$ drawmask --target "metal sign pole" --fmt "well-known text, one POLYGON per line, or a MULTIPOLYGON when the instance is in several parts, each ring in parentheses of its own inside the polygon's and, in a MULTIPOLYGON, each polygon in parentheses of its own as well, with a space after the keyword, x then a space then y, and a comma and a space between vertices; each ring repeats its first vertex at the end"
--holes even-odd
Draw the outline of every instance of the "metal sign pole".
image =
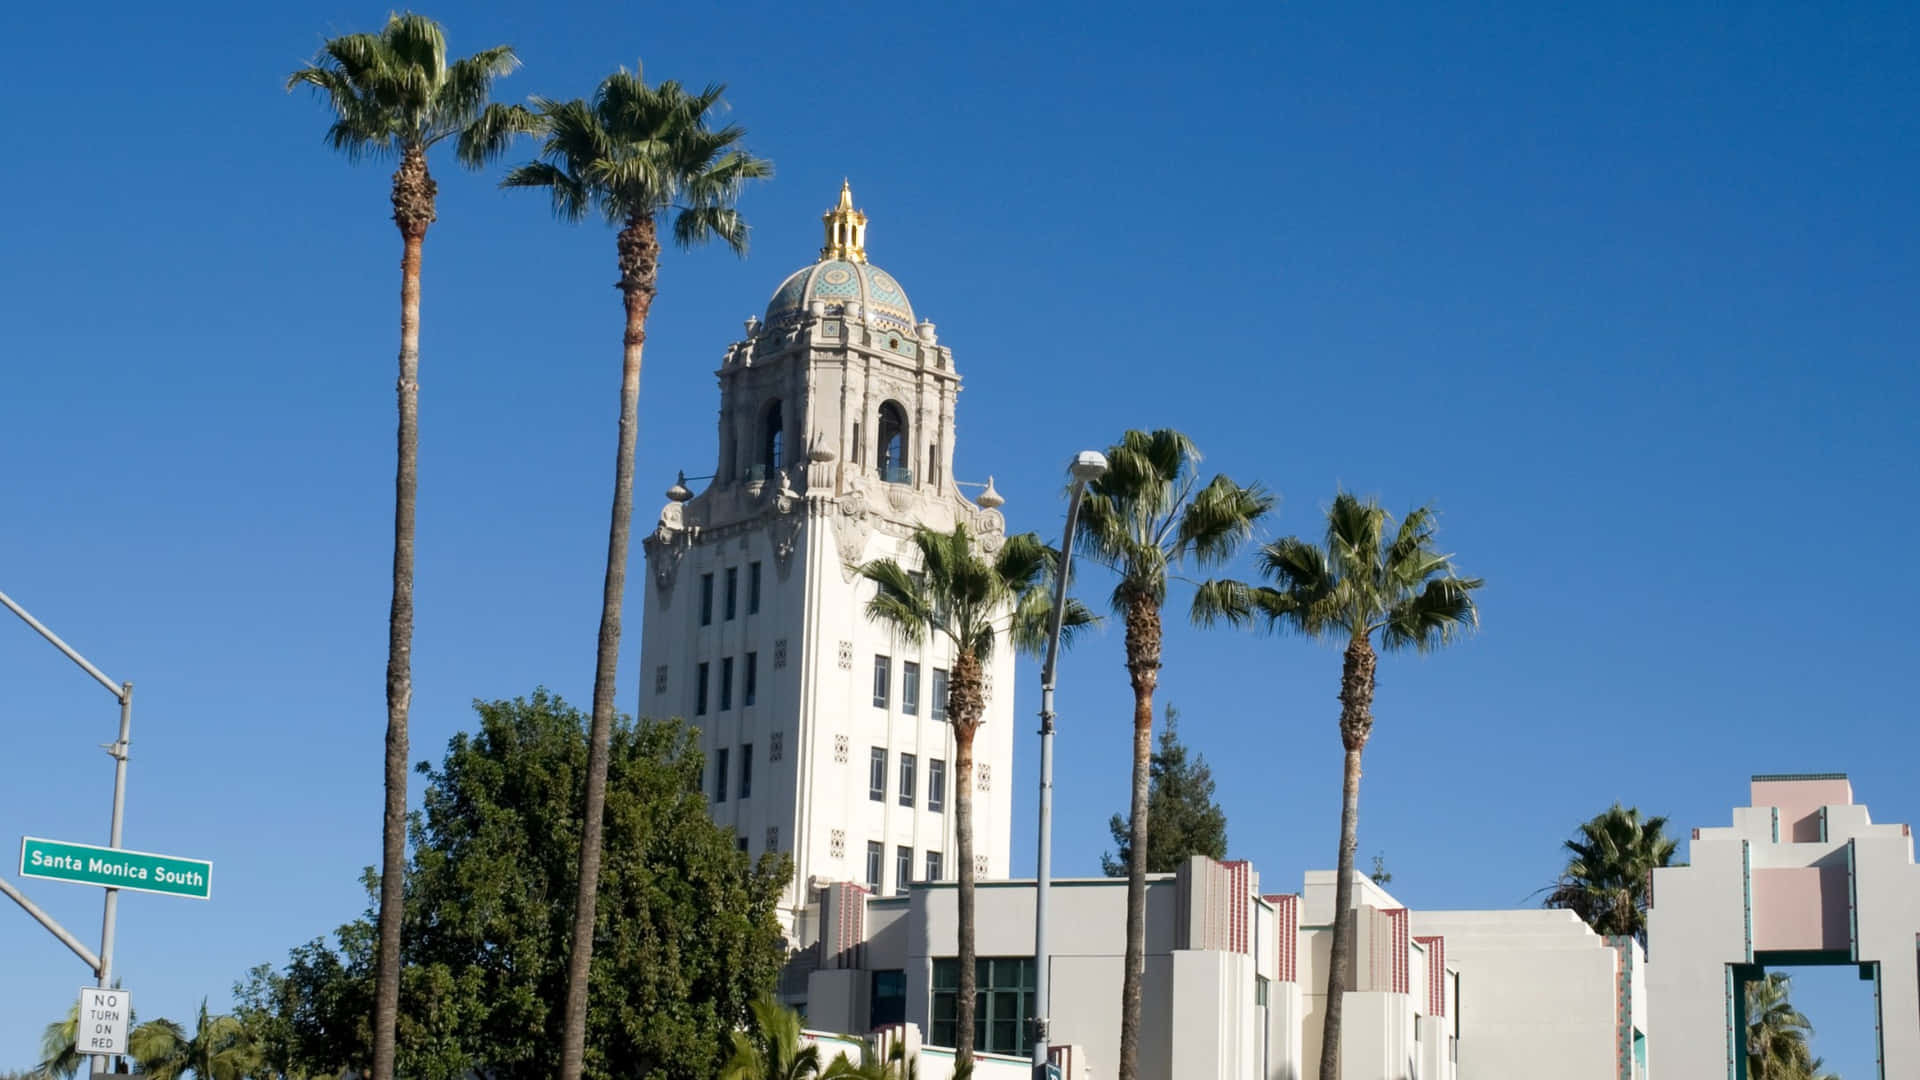
MULTIPOLYGON (((0 591, 0 606, 5 606, 114 695, 121 705, 118 740, 105 748, 116 761, 109 844, 113 849, 121 847, 126 769, 130 730, 132 682, 116 683, 4 593, 0 591)), ((117 916, 118 888, 108 888, 105 895, 101 946, 95 970, 99 987, 110 988, 117 916)), ((40 914, 13 889, 7 893, 51 930, 56 926, 40 914)), ((111 1056, 93 1055, 95 1072, 111 1072, 111 1056)), ((61 937, 71 948, 76 943, 61 937)))

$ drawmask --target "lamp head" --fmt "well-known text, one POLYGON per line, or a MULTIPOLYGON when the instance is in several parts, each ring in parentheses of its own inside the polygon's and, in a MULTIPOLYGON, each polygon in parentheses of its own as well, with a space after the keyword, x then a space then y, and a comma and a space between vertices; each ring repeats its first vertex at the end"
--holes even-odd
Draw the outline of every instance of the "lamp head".
POLYGON ((1074 479, 1081 482, 1092 482, 1102 476, 1108 469, 1108 462, 1104 455, 1097 451, 1087 450, 1079 453, 1070 467, 1070 472, 1074 479))

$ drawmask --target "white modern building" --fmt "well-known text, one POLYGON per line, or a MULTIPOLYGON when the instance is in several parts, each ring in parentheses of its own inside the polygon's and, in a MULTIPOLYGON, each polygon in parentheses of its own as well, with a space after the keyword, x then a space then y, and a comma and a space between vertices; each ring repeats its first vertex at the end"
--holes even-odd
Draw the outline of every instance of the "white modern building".
POLYGON ((1881 1078, 1920 1077, 1920 966, 1916 962, 1916 942, 1920 940, 1920 868, 1916 868, 1909 825, 1874 825, 1843 773, 1753 776, 1749 806, 1732 810, 1732 827, 1694 829, 1686 866, 1654 870, 1648 989, 1656 1022, 1655 1045, 1663 1071, 1675 1077, 1746 1080, 1746 1058, 1739 1034, 1746 1026, 1744 986, 1773 967, 1803 965, 1857 966, 1862 979, 1874 983, 1881 1078))
MULTIPOLYGON (((1330 953, 1334 876, 1313 873, 1303 894, 1263 895, 1251 864, 1193 857, 1175 873, 1149 876, 1140 1065, 1146 1080, 1302 1080, 1318 1073, 1323 985, 1330 953)), ((818 921, 827 931, 812 951, 804 993, 792 994, 814 1029, 860 1033, 906 1025, 935 1047, 953 1046, 957 895, 950 884, 914 885, 906 897, 869 898, 858 885, 824 889, 818 921)), ((1344 1003, 1342 1076, 1348 1080, 1450 1080, 1475 1074, 1457 1071, 1459 977, 1439 939, 1413 936, 1408 911, 1372 882, 1356 874, 1350 988, 1344 1003)), ((1055 881, 1051 966, 1053 1058, 1090 1079, 1112 1077, 1117 1057, 1126 901, 1126 880, 1101 878, 1055 881)), ((977 1049, 1017 1061, 1030 1055, 1034 983, 1032 881, 993 881, 979 885, 976 923, 982 1004, 977 1021, 977 1049)))
MULTIPOLYGON (((640 714, 685 717, 700 728, 708 765, 705 786, 715 821, 733 827, 743 851, 791 853, 796 869, 785 907, 786 929, 802 942, 818 933, 796 922, 819 882, 858 881, 880 896, 901 892, 908 882, 954 878, 954 739, 944 716, 951 647, 941 639, 910 645, 863 613, 874 588, 852 570, 865 561, 891 556, 910 566, 907 538, 918 524, 944 530, 964 522, 989 552, 1004 541, 1004 521, 991 488, 971 501, 954 482, 955 408, 961 384, 950 349, 938 343, 934 324, 917 318, 901 285, 866 259, 866 219, 843 186, 838 206, 825 215, 826 242, 817 261, 790 274, 722 359, 715 473, 697 495, 676 481, 645 548, 648 572, 641 646, 640 714)), ((997 650, 986 670, 987 707, 975 747, 975 859, 982 879, 1008 875, 1014 683, 1012 650, 997 650)))
POLYGON ((1561 1080, 1645 1080, 1650 1075, 1645 951, 1632 937, 1601 937, 1570 911, 1569 910, 1415 911, 1411 919, 1416 940, 1433 941, 1458 979, 1461 1080, 1499 1080, 1546 1076, 1561 1080))

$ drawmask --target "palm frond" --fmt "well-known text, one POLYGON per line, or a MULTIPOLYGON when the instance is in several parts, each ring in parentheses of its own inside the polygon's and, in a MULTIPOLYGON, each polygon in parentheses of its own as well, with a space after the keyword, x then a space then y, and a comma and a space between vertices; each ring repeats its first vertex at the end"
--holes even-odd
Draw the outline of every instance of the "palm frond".
POLYGON ((460 164, 475 168, 499 152, 515 131, 510 113, 489 117, 488 99, 493 81, 519 66, 511 48, 503 44, 448 64, 444 31, 434 20, 417 14, 393 14, 379 34, 351 34, 327 40, 313 61, 287 78, 287 90, 306 84, 322 94, 335 115, 326 135, 330 145, 354 162, 367 157, 386 157, 407 149, 423 150, 451 137, 460 140, 460 164), (480 130, 469 130, 485 119, 480 130))
MULTIPOLYGON (((597 207, 609 222, 619 224, 652 217, 685 248, 716 239, 737 252, 745 252, 749 229, 734 205, 747 181, 771 175, 771 165, 738 147, 745 130, 733 125, 713 125, 711 114, 722 108, 718 84, 692 95, 671 79, 649 87, 638 65, 631 71, 621 67, 601 80, 591 100, 561 102, 533 99, 543 139, 538 158, 570 178, 574 189, 563 200, 556 197, 556 213, 569 220, 579 220, 588 205, 597 207)), ((540 175, 521 168, 514 171, 530 181, 540 175)), ((511 186, 554 186, 544 182, 517 183, 511 186)))
POLYGON ((465 167, 477 169, 498 159, 517 136, 535 133, 540 127, 538 117, 524 106, 494 103, 485 106, 471 123, 461 128, 455 146, 456 159, 465 167))
POLYGON ((1178 563, 1188 556, 1199 566, 1216 564, 1229 558, 1252 533, 1255 524, 1275 506, 1276 498, 1257 484, 1242 486, 1219 474, 1193 495, 1179 515, 1170 562, 1178 563))
POLYGON ((1412 648, 1420 652, 1428 652, 1450 643, 1478 627, 1478 612, 1471 593, 1483 585, 1482 579, 1444 577, 1428 581, 1424 589, 1395 605, 1387 614, 1382 631, 1382 646, 1387 649, 1412 648))

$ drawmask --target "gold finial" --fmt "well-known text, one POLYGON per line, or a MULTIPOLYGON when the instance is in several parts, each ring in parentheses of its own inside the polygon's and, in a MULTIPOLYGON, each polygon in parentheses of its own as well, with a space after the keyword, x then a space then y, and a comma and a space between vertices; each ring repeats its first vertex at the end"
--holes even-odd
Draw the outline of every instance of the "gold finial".
POLYGON ((839 259, 860 263, 867 261, 864 243, 867 218, 864 213, 854 208, 849 181, 843 179, 843 185, 837 206, 823 215, 826 243, 820 254, 820 260, 839 259))

